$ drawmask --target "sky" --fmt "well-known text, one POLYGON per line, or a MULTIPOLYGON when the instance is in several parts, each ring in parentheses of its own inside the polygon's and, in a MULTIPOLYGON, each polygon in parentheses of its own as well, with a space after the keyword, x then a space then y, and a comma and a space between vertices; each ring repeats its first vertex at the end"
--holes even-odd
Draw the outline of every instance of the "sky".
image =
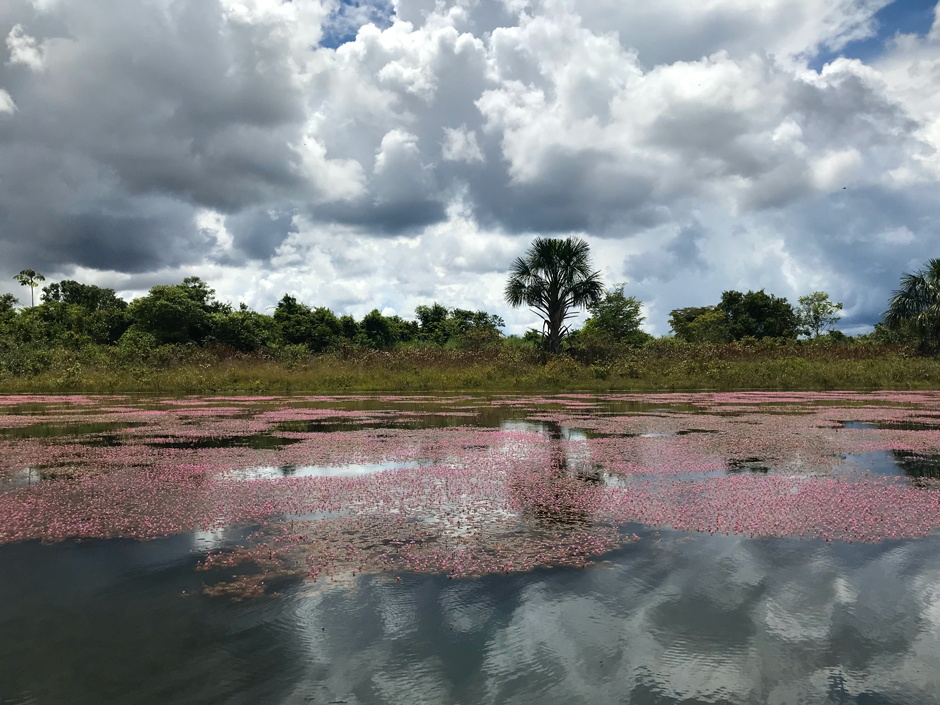
POLYGON ((717 303, 723 290, 762 289, 790 300, 821 289, 845 305, 842 331, 865 332, 877 321, 900 277, 940 253, 940 16, 934 3, 917 0, 523 0, 4 0, 0 5, 0 290, 29 298, 11 277, 31 267, 51 281, 67 278, 114 288, 128 300, 152 287, 199 275, 217 290, 218 298, 268 312, 284 294, 358 318, 374 308, 411 319, 415 306, 432 302, 501 314, 513 334, 537 324, 528 309, 510 309, 502 297, 508 270, 536 236, 586 238, 607 285, 626 282, 626 292, 642 300, 648 332, 666 335, 671 309, 717 303))

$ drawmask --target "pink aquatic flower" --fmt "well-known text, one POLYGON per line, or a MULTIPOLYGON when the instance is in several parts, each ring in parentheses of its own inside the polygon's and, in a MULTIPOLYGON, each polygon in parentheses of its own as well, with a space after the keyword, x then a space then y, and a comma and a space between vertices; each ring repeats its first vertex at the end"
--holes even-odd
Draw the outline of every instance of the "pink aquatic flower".
MULTIPOLYGON (((268 573, 287 572, 317 578, 375 571, 443 572, 455 577, 526 570, 542 565, 580 565, 637 537, 620 529, 631 522, 685 531, 872 542, 924 536, 940 527, 940 491, 934 485, 868 474, 847 459, 866 453, 905 452, 924 457, 940 452, 940 394, 830 392, 501 397, 230 397, 132 400, 120 397, 0 397, 0 408, 23 412, 0 416, 0 542, 125 537, 144 539, 236 525, 259 528, 234 550, 208 555, 206 567, 251 560, 268 573), (103 424, 107 430, 70 436, 70 424, 103 424), (510 418, 517 421, 505 427, 480 425, 510 418)), ((255 594, 258 582, 238 583, 255 594)))

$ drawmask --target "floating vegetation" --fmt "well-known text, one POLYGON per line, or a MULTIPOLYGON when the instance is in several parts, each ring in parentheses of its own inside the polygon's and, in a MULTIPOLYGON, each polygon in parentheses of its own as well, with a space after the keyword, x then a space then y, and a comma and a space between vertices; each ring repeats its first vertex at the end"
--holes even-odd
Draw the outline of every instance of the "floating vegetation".
MULTIPOLYGON (((314 581, 364 573, 435 572, 455 578, 530 570, 537 566, 582 565, 636 538, 624 528, 632 523, 711 534, 871 542, 926 536, 940 527, 940 429, 940 393, 824 393, 769 393, 459 397, 248 397, 160 399, 33 397, 27 413, 0 414, 0 542, 120 537, 146 539, 188 532, 213 532, 228 526, 256 527, 239 545, 208 552, 203 568, 249 564, 255 571, 238 575, 234 584, 212 583, 213 594, 257 595, 261 581, 290 577, 314 581), (27 431, 40 428, 70 431, 37 435, 27 431), (459 420, 459 425, 440 425, 440 419, 459 420)), ((24 407, 4 397, 0 410, 24 407)))

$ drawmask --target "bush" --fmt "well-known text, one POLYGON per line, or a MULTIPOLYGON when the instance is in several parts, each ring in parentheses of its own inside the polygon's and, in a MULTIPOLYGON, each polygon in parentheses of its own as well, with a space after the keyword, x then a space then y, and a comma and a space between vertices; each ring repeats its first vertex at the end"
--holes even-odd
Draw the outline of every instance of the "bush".
POLYGON ((121 337, 117 346, 117 358, 123 364, 146 364, 150 363, 159 344, 157 338, 151 333, 136 326, 131 326, 121 337))

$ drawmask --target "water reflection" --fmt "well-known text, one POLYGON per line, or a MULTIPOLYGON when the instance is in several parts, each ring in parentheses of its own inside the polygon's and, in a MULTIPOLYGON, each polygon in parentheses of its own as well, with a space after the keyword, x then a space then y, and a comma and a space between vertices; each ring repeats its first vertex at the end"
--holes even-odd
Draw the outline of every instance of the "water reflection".
POLYGON ((43 479, 41 468, 27 467, 20 470, 0 476, 0 490, 9 490, 31 485, 40 481, 43 479))
POLYGON ((429 463, 416 461, 347 464, 328 466, 299 466, 290 464, 279 466, 272 466, 233 470, 228 473, 229 478, 239 480, 254 480, 273 479, 297 477, 332 477, 336 476, 351 477, 367 475, 388 470, 403 468, 415 468, 429 463))
POLYGON ((300 442, 296 439, 275 436, 265 432, 251 435, 194 437, 179 439, 172 437, 156 437, 149 445, 158 448, 185 449, 208 449, 247 448, 257 450, 270 450, 300 442))
POLYGON ((55 438, 63 436, 82 436, 94 434, 100 434, 110 431, 123 430, 143 426, 143 423, 116 421, 112 422, 72 423, 65 424, 61 423, 42 423, 10 428, 0 428, 0 440, 34 438, 55 438))
POLYGON ((579 441, 588 440, 588 433, 581 429, 567 426, 563 426, 558 423, 514 420, 506 420, 499 423, 500 430, 513 431, 526 431, 544 434, 553 440, 579 441))
POLYGON ((741 459, 733 459, 728 461, 728 473, 745 473, 745 472, 766 474, 771 471, 771 465, 764 459, 757 457, 750 457, 741 459))
POLYGON ((910 478, 914 480, 940 478, 940 455, 934 454, 922 454, 909 451, 890 450, 858 454, 848 454, 843 457, 849 467, 853 467, 879 475, 910 478))
POLYGON ((940 678, 934 665, 940 658, 940 537, 877 546, 835 545, 779 539, 761 540, 643 531, 640 541, 612 554, 604 564, 582 571, 565 569, 452 581, 437 576, 365 577, 350 585, 278 585, 279 595, 238 603, 202 596, 190 548, 208 537, 187 536, 142 543, 107 541, 51 545, 19 544, 0 547, 0 563, 12 567, 0 588, 0 695, 5 703, 290 703, 344 701, 351 703, 451 702, 548 703, 594 702, 665 703, 938 703, 940 678))
POLYGON ((891 450, 895 464, 903 471, 906 476, 913 478, 924 478, 935 479, 940 478, 940 455, 936 454, 921 454, 908 451, 891 450))

